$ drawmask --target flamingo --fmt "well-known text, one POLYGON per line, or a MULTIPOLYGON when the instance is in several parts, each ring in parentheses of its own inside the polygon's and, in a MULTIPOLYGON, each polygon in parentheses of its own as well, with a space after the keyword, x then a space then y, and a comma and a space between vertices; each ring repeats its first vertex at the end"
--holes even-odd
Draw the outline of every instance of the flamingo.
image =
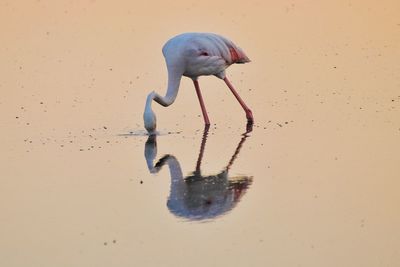
POLYGON ((162 51, 165 58, 168 72, 168 82, 166 95, 162 96, 154 91, 148 94, 143 115, 144 125, 149 134, 151 135, 156 133, 156 116, 151 106, 153 100, 165 107, 170 106, 175 100, 177 96, 182 75, 192 79, 200 104, 205 125, 210 125, 210 121, 206 109, 200 89, 198 80, 199 76, 213 75, 223 80, 236 98, 244 110, 249 123, 253 123, 254 119, 251 110, 244 102, 226 76, 225 69, 235 63, 248 63, 250 61, 243 51, 231 41, 224 37, 213 33, 183 33, 172 38, 163 46, 162 51))

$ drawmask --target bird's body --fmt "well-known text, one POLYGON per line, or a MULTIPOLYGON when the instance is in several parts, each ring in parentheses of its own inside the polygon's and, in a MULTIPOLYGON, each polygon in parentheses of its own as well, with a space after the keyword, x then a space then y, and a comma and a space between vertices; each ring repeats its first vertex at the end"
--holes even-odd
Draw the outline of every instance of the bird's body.
POLYGON ((145 127, 150 134, 154 134, 156 127, 156 118, 154 113, 151 108, 152 99, 163 106, 169 106, 175 101, 179 88, 180 81, 182 76, 190 77, 193 80, 200 103, 204 119, 206 125, 210 124, 197 80, 199 76, 212 75, 224 80, 243 108, 249 121, 253 121, 253 117, 250 109, 243 102, 226 77, 224 70, 234 63, 246 63, 250 61, 242 50, 229 40, 219 35, 211 33, 185 33, 174 37, 165 44, 162 51, 165 58, 168 71, 168 86, 166 95, 163 97, 153 91, 148 95, 144 115, 144 121, 145 127))
POLYGON ((223 78, 225 69, 234 63, 245 63, 250 61, 240 48, 237 47, 234 43, 223 37, 212 33, 184 33, 169 40, 164 46, 162 50, 168 66, 175 66, 182 69, 183 75, 193 79, 197 79, 197 77, 207 75, 215 75, 218 77, 223 78))

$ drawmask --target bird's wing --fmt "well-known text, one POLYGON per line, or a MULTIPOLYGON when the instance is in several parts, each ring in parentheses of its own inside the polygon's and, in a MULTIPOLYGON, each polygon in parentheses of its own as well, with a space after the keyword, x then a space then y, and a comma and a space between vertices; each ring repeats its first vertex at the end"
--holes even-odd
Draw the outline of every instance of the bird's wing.
POLYGON ((243 51, 243 50, 234 44, 233 42, 226 38, 219 35, 217 35, 213 34, 211 38, 215 40, 216 44, 219 48, 221 55, 225 60, 226 62, 230 64, 239 63, 245 63, 250 62, 250 60, 243 51))

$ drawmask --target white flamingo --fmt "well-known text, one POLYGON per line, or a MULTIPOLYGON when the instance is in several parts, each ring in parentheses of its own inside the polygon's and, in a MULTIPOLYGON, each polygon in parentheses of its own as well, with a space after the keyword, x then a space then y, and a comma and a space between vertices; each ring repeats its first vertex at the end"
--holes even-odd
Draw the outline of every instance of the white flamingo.
POLYGON ((213 75, 223 80, 234 95, 244 110, 248 121, 252 123, 254 119, 251 111, 240 97, 226 76, 225 69, 235 63, 246 63, 251 61, 242 50, 229 40, 219 35, 211 33, 185 33, 174 37, 165 44, 162 51, 165 58, 168 71, 168 85, 166 94, 164 97, 153 91, 148 95, 143 116, 144 120, 144 125, 149 134, 154 134, 156 129, 156 117, 151 107, 153 100, 165 107, 171 105, 176 99, 179 88, 180 81, 182 76, 192 78, 201 107, 205 125, 209 125, 210 123, 201 93, 198 81, 198 76, 213 75))

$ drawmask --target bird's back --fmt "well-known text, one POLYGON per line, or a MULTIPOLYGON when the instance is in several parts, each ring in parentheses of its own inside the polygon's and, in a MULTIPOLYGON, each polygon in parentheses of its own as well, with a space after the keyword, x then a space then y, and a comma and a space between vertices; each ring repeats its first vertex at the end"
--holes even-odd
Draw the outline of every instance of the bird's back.
POLYGON ((184 33, 170 39, 163 47, 163 53, 169 66, 179 65, 184 65, 184 71, 186 76, 215 75, 220 72, 230 65, 236 63, 246 63, 250 61, 249 59, 241 49, 228 39, 219 35, 211 33, 184 33))

